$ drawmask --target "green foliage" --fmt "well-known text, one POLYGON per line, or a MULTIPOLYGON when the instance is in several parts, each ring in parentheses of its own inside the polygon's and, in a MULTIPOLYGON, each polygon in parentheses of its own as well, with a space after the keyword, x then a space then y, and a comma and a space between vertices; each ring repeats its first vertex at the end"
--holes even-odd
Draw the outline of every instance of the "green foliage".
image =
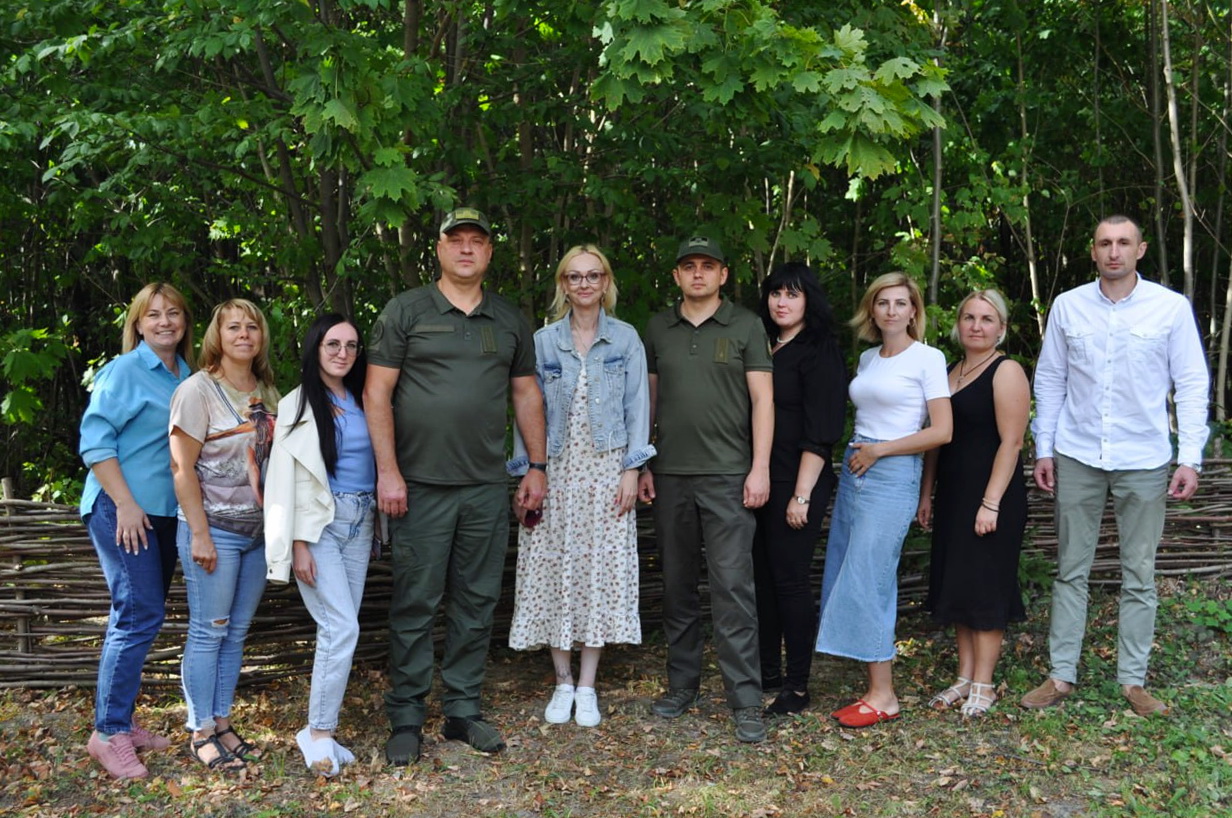
MULTIPOLYGON (((49 0, 11 4, 0 46, 0 172, 0 337, 74 318, 60 334, 70 353, 6 393, 5 418, 25 420, 0 467, 14 472, 52 439, 70 437, 83 405, 79 361, 115 354, 115 329, 101 321, 149 280, 170 280, 186 292, 198 317, 223 298, 242 294, 272 308, 276 359, 291 360, 307 317, 324 308, 351 313, 365 327, 391 294, 431 278, 436 225, 443 210, 462 201, 487 209, 499 233, 490 283, 538 318, 550 298, 551 269, 570 244, 596 240, 609 253, 621 282, 620 314, 639 324, 674 298, 670 256, 681 234, 707 229, 721 235, 732 258, 732 296, 745 302, 768 269, 788 258, 806 258, 821 272, 842 320, 870 277, 896 267, 928 281, 936 248, 940 273, 929 338, 943 337, 950 307, 971 287, 997 285, 1012 303, 1011 353, 1029 362, 1039 343, 1035 319, 1057 293, 1089 278, 1086 248, 1093 219, 1113 210, 1162 219, 1143 270, 1157 276, 1155 247, 1181 243, 1173 195, 1155 191, 1147 16, 1139 3, 775 3, 768 0, 621 0, 564 4, 535 0, 405 5, 391 1, 152 0, 96 3, 49 0), (1024 246, 1031 217, 1040 293, 1029 285, 1024 246), (941 243, 930 246, 933 194, 941 204, 941 243), (940 126, 941 189, 934 190, 933 129, 940 126)), ((1197 239, 1199 283, 1195 305, 1203 326, 1218 326, 1228 254, 1221 244, 1225 162, 1226 17, 1207 2, 1173 20, 1173 50, 1185 121, 1192 122, 1196 205, 1206 215, 1197 239)))
POLYGON ((1232 635, 1232 599, 1226 599, 1222 600, 1200 597, 1185 599, 1183 604, 1192 623, 1197 626, 1224 636, 1232 635))
POLYGON ((59 364, 68 356, 69 348, 58 334, 46 328, 14 330, 0 337, 0 367, 7 385, 7 391, 0 405, 0 415, 6 424, 31 424, 44 406, 38 392, 39 382, 52 379, 59 364))

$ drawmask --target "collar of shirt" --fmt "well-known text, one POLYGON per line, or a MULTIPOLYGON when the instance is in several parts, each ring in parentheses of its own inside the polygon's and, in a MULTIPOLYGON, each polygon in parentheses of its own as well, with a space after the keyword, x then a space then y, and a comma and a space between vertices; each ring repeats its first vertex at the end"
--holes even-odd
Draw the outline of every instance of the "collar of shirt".
MULTIPOLYGON (((161 358, 152 350, 143 339, 138 344, 135 350, 139 358, 148 369, 153 370, 160 368, 166 369, 170 374, 170 370, 165 365, 161 358)), ((177 361, 178 369, 181 374, 181 381, 184 376, 183 375, 189 367, 182 357, 177 354, 177 361)))
MULTIPOLYGON (((712 320, 724 326, 730 324, 734 308, 731 302, 726 299, 720 299, 720 305, 715 313, 701 323, 712 320)), ((682 313, 682 302, 677 302, 673 309, 672 316, 669 324, 674 325, 682 323, 689 323, 682 313)))
POLYGON ((434 282, 429 289, 434 305, 440 314, 445 314, 451 311, 456 311, 468 317, 483 315, 489 317, 493 317, 490 306, 490 300, 486 288, 481 289, 481 301, 470 314, 465 313, 453 304, 440 290, 438 284, 434 282))

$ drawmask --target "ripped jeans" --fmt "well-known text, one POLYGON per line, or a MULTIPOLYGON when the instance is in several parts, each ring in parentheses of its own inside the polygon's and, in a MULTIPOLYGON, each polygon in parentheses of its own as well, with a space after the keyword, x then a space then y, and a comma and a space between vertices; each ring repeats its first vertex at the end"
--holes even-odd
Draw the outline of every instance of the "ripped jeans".
POLYGON ((207 732, 213 725, 216 717, 229 718, 241 667, 244 642, 265 587, 266 567, 263 533, 251 538, 210 526, 210 533, 217 552, 217 563, 213 573, 208 573, 191 559, 191 531, 185 522, 180 520, 177 533, 177 545, 185 577, 189 611, 188 629, 182 664, 182 686, 187 706, 186 729, 207 732))

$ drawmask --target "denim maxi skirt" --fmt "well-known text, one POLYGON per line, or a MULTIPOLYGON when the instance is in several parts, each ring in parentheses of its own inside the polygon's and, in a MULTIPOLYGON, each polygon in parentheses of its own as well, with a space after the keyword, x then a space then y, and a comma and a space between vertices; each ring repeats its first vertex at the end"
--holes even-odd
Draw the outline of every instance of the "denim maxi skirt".
MULTIPOLYGON (((827 546, 822 588, 820 621, 816 651, 866 662, 888 661, 895 657, 895 627, 897 611, 897 570, 903 541, 918 508, 922 455, 901 455, 880 458, 864 476, 856 477, 846 463, 850 448, 845 451, 827 546)), ((858 435, 851 442, 878 442, 858 435)))

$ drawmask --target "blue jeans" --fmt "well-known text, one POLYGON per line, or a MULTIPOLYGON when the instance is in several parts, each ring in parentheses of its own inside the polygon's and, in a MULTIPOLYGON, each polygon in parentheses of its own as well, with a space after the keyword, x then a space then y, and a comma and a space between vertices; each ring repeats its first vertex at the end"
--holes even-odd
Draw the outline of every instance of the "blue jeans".
POLYGON ((139 692, 144 661, 164 621, 166 599, 176 560, 176 521, 175 517, 149 516, 153 529, 145 531, 149 547, 132 554, 116 544, 117 511, 113 500, 105 492, 99 494, 85 523, 108 585, 111 597, 110 615, 100 657, 95 703, 95 730, 106 735, 131 731, 135 699, 139 692))
POLYGON ((211 574, 193 562, 191 554, 192 534, 186 523, 179 521, 177 543, 184 572, 189 609, 188 631, 182 664, 182 686, 187 706, 186 729, 207 732, 214 724, 214 717, 229 718, 242 663, 244 642, 265 586, 266 567, 263 535, 248 537, 211 526, 209 530, 217 552, 217 565, 211 574))
POLYGON ((332 730, 336 728, 359 634, 359 615, 373 539, 375 498, 371 492, 334 492, 335 518, 323 531, 318 541, 308 546, 316 567, 315 588, 297 580, 303 602, 317 624, 317 639, 309 701, 308 725, 317 730, 332 730))
MULTIPOLYGON (((866 662, 889 661, 895 656, 895 628, 897 612, 897 569, 903 541, 918 507, 922 456, 916 455, 881 457, 863 476, 855 477, 847 464, 850 448, 845 453, 827 546, 821 601, 821 616, 816 651, 866 662)), ((857 436, 852 442, 878 442, 857 436)))

